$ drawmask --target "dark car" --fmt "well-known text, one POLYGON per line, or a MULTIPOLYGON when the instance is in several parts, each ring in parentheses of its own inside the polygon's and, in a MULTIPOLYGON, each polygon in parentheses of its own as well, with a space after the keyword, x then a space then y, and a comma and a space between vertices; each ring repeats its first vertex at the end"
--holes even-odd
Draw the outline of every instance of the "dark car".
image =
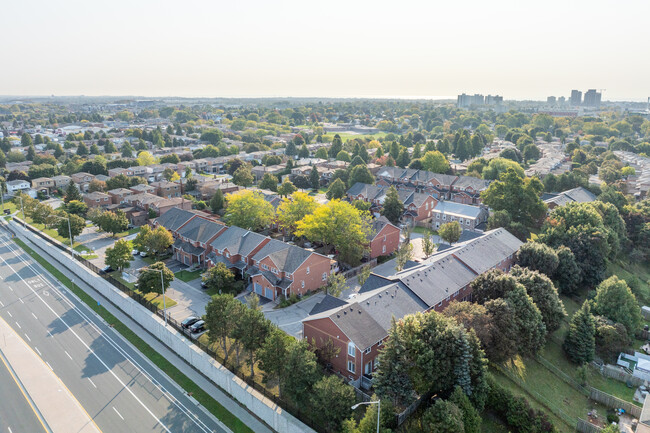
POLYGON ((200 320, 199 318, 194 316, 190 316, 181 322, 181 325, 183 329, 187 329, 188 328, 195 323, 200 320))
POLYGON ((100 274, 106 274, 114 271, 114 269, 110 266, 108 265, 106 266, 100 270, 100 274))
POLYGON ((205 331, 205 322, 202 320, 198 320, 188 328, 192 334, 201 332, 205 331))

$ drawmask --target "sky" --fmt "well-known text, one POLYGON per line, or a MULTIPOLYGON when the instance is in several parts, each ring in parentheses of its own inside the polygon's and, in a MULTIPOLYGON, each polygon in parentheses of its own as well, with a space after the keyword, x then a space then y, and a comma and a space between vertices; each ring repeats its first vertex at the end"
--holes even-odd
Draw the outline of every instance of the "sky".
POLYGON ((229 0, 127 0, 22 0, 3 2, 0 29, 0 95, 107 95, 213 97, 376 97, 427 98, 454 97, 460 93, 501 94, 506 99, 544 99, 549 95, 568 96, 571 90, 604 89, 603 100, 645 100, 650 94, 650 57, 648 53, 650 0, 550 0, 544 1, 500 0, 413 1, 353 0, 229 0))

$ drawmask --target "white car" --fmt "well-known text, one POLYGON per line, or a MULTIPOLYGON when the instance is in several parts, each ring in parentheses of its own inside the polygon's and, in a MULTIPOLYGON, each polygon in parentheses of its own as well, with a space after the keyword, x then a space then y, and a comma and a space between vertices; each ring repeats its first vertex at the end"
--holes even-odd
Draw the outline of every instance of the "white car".
POLYGON ((139 255, 139 251, 137 249, 133 249, 132 251, 132 255, 136 256, 139 255))
POLYGON ((148 255, 146 251, 143 251, 138 254, 142 257, 147 257, 147 255, 148 255))

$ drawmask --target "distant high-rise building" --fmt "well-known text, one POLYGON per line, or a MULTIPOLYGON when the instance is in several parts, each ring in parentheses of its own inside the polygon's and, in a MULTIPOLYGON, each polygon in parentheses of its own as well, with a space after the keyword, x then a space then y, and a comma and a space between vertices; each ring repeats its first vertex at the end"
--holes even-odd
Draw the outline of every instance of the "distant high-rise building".
POLYGON ((580 106, 582 103, 582 92, 577 90, 571 90, 570 102, 572 106, 580 106))
POLYGON ((486 105, 498 105, 502 103, 503 101, 503 97, 499 95, 487 95, 485 102, 486 105))
POLYGON ((557 100, 555 96, 548 96, 547 99, 547 103, 550 104, 555 104, 557 100))
POLYGON ((566 100, 567 99, 563 96, 560 96, 557 101, 561 105, 565 104, 566 100))
POLYGON ((585 106, 594 107, 598 107, 600 106, 602 94, 601 93, 596 91, 596 89, 590 89, 585 93, 584 98, 584 104, 585 106))

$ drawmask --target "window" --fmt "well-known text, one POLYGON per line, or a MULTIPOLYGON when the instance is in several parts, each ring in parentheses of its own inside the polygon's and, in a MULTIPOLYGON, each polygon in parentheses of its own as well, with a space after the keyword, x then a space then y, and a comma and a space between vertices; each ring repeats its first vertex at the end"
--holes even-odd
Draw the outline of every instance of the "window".
POLYGON ((463 224, 463 218, 460 218, 459 221, 460 224, 463 224))
POLYGON ((425 202, 425 210, 428 210, 429 205, 428 201, 426 204, 425 202))
POLYGON ((443 214, 442 219, 446 221, 447 217, 446 219, 446 215, 444 215, 443 214))
POLYGON ((310 272, 310 267, 307 267, 306 270, 306 274, 309 274, 310 272))
POLYGON ((225 255, 227 257, 225 258, 230 258, 230 255, 227 251, 225 255))
POLYGON ((265 270, 268 270, 268 266, 266 264, 262 264, 262 268, 265 270))
POLYGON ((386 252, 386 245, 383 245, 382 248, 382 254, 385 254, 386 252))
POLYGON ((372 374, 372 360, 365 365, 365 374, 372 374))
POLYGON ((385 234, 384 237, 383 241, 386 242, 387 238, 387 237, 385 234))
POLYGON ((354 373, 355 373, 355 365, 354 361, 348 361, 348 367, 347 367, 349 372, 354 373))
POLYGON ((272 273, 277 274, 278 272, 279 271, 275 268, 272 268, 272 273))
POLYGON ((327 274, 325 271, 322 275, 322 281, 326 281, 327 279, 327 274))
POLYGON ((440 215, 438 212, 436 215, 437 220, 438 219, 440 219, 440 215))
POLYGON ((379 361, 377 358, 373 361, 374 365, 374 369, 377 369, 379 366, 379 361))
POLYGON ((353 342, 349 342, 348 345, 348 355, 352 357, 355 357, 356 351, 356 347, 354 343, 353 342))
POLYGON ((304 280, 302 281, 301 282, 301 287, 304 288, 305 288, 305 284, 304 280))
POLYGON ((371 348, 370 347, 364 350, 364 354, 369 354, 371 352, 371 348))

